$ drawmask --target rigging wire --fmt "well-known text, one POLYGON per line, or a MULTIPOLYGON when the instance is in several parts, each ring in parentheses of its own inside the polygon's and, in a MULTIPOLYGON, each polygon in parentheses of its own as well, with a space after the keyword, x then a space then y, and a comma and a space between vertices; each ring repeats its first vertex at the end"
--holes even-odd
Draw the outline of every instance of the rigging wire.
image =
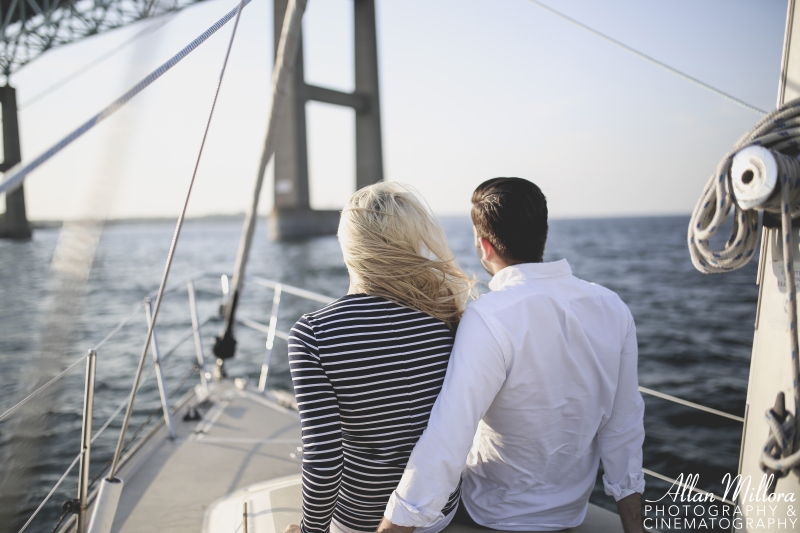
POLYGON ((174 257, 174 255, 184 222, 186 213, 213 117, 221 87, 226 71, 232 48, 237 32, 242 11, 249 0, 240 0, 239 5, 231 13, 235 12, 236 17, 218 80, 216 86, 212 103, 190 181, 181 212, 177 220, 164 269, 148 330, 131 393, 127 411, 124 419, 109 475, 109 480, 113 480, 119 465, 119 460, 124 446, 125 436, 132 412, 141 375, 153 336, 174 257))
POLYGON ((81 67, 32 97, 24 101, 18 106, 18 110, 24 109, 68 84, 106 60, 118 53, 132 44, 140 38, 148 35, 161 28, 169 22, 174 19, 174 12, 162 17, 133 35, 129 38, 87 64, 81 67))
POLYGON ((67 469, 58 480, 33 513, 18 532, 19 533, 23 533, 60 486, 84 454, 82 450, 73 460, 67 469))
MULTIPOLYGON (((84 453, 80 452, 37 508, 18 532, 23 533, 53 495, 73 469, 84 453)), ((128 403, 129 397, 125 399, 104 423, 102 427, 95 432, 91 439, 93 445, 101 434, 109 427, 111 423, 128 403)), ((162 407, 157 407, 149 416, 135 431, 125 444, 122 451, 126 451, 145 427, 161 412, 162 407)), ((191 370, 167 396, 173 398, 178 393, 193 374, 199 371, 195 365, 191 370)), ((163 362, 182 345, 191 335, 193 328, 189 328, 189 335, 182 336, 165 354, 163 362)), ((99 471, 89 484, 91 488, 105 473, 113 461, 113 456, 99 471)), ((140 383, 140 387, 154 372, 155 368, 151 366, 140 383)), ((53 531, 57 530, 59 526, 71 511, 65 510, 53 531)), ((200 324, 201 328, 209 322, 212 317, 208 317, 200 324)))
POLYGON ((627 45, 564 14, 537 0, 527 0, 531 3, 566 21, 599 37, 667 71, 695 84, 744 108, 762 115, 767 115, 766 111, 748 103, 732 95, 714 87, 704 82, 627 45))
POLYGON ((88 357, 88 355, 83 355, 41 386, 29 394, 24 398, 1 414, 0 415, 0 421, 1 421, 7 418, 16 410, 21 407, 38 394, 60 379, 88 357))
MULTIPOLYGON (((52 157, 116 111, 182 60, 232 19, 239 14, 241 9, 237 6, 171 58, 144 78, 131 89, 32 161, 11 174, 7 179, 0 184, 0 194, 11 192, 23 183, 28 175, 52 157)), ((249 4, 251 0, 242 0, 243 7, 249 4)))

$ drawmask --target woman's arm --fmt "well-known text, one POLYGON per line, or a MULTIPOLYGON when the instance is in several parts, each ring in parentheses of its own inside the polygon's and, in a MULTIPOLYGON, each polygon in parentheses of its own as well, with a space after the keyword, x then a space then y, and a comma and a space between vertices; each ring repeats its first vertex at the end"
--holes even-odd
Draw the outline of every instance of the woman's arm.
POLYGON ((301 525, 302 533, 328 533, 341 482, 343 467, 342 437, 338 403, 329 379, 322 368, 316 339, 311 325, 303 316, 292 329, 289 339, 289 356, 292 379, 301 420, 303 447, 302 469, 303 519, 301 525))

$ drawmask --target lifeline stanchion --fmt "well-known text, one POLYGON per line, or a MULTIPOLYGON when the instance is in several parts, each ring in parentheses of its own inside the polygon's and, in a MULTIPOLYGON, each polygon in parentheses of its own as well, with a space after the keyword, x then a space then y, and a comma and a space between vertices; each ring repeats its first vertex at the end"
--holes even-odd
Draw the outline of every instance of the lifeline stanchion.
POLYGON ((81 434, 81 449, 79 487, 78 491, 79 507, 77 533, 85 533, 87 525, 87 505, 89 482, 90 454, 91 446, 93 412, 96 369, 96 358, 97 352, 89 349, 87 361, 82 427, 81 434))
POLYGON ((176 434, 173 423, 171 413, 162 366, 162 358, 158 341, 155 322, 153 316, 152 307, 152 302, 148 296, 144 301, 147 323, 149 328, 152 332, 151 337, 152 358, 157 380, 158 388, 163 412, 163 416, 171 438, 176 438, 176 434))
POLYGON ((275 338, 277 330, 277 322, 280 303, 282 290, 282 285, 276 284, 274 291, 273 304, 270 319, 267 339, 266 344, 266 350, 265 359, 263 364, 259 382, 258 391, 265 392, 269 373, 275 338))
POLYGON ((189 279, 187 282, 187 288, 194 341, 195 345, 196 355, 199 367, 200 375, 201 385, 205 394, 208 394, 208 379, 206 375, 204 352, 202 343, 199 318, 196 300, 196 295, 193 280, 189 279))

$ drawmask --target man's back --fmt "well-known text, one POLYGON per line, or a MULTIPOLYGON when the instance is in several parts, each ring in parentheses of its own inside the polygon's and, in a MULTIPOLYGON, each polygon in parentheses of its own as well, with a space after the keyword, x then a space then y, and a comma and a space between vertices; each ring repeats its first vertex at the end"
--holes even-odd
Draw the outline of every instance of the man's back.
MULTIPOLYGON (((580 524, 585 514, 587 501, 595 482, 600 453, 598 434, 611 417, 619 381, 621 359, 625 356, 636 358, 635 331, 629 310, 614 292, 572 277, 566 261, 546 264, 526 264, 504 269, 492 282, 494 291, 473 303, 471 308, 488 326, 501 348, 506 369, 506 379, 480 423, 464 474, 464 500, 471 514, 490 526, 506 529, 524 525, 563 527, 580 524)), ((465 329, 463 342, 469 342, 472 332, 465 329)), ((625 384, 636 388, 636 380, 625 384)))
POLYGON ((578 525, 583 520, 601 456, 604 464, 606 491, 617 499, 643 490, 641 459, 643 402, 638 391, 636 335, 633 320, 625 304, 613 292, 573 277, 566 261, 551 263, 528 263, 503 268, 491 282, 492 292, 471 303, 460 325, 443 390, 432 413, 429 425, 412 456, 406 472, 386 511, 401 520, 433 520, 432 510, 439 506, 439 489, 425 489, 426 482, 454 484, 467 458, 463 473, 462 502, 476 522, 496 529, 517 530, 555 530, 578 525))

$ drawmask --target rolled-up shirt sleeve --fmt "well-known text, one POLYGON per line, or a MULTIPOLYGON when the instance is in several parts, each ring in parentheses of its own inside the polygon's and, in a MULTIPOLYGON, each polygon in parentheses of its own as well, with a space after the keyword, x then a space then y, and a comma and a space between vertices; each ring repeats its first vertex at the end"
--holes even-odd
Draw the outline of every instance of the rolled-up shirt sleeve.
POLYGON ((414 448, 400 483, 390 498, 384 516, 396 525, 420 527, 433 524, 443 518, 441 511, 458 484, 480 420, 486 412, 506 379, 506 367, 503 351, 496 335, 477 311, 468 307, 460 323, 442 389, 433 407, 427 428, 414 448))
POLYGON ((643 417, 644 413, 644 403, 638 388, 638 349, 635 325, 629 314, 629 324, 626 338, 622 349, 618 381, 611 415, 598 431, 600 454, 604 469, 603 481, 606 494, 619 500, 634 493, 644 493, 645 482, 642 467, 642 446, 644 439, 643 417))

